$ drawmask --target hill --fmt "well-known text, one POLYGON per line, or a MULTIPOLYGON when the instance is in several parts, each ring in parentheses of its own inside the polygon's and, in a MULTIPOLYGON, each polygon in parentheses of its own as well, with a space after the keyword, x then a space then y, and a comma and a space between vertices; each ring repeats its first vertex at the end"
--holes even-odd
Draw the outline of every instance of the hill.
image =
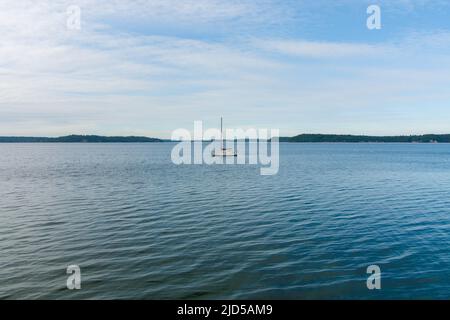
POLYGON ((131 143, 164 142, 165 140, 154 138, 143 137, 137 136, 113 136, 109 137, 107 136, 89 135, 71 135, 65 136, 52 138, 46 137, 0 137, 0 143, 131 143))

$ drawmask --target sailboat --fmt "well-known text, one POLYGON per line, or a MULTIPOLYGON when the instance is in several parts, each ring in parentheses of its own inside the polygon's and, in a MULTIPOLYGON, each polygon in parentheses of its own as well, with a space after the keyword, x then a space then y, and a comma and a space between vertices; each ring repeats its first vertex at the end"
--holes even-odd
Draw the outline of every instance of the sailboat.
POLYGON ((223 119, 221 116, 221 148, 217 150, 213 150, 212 152, 212 156, 215 157, 237 157, 237 153, 231 148, 225 148, 225 142, 223 134, 223 119))

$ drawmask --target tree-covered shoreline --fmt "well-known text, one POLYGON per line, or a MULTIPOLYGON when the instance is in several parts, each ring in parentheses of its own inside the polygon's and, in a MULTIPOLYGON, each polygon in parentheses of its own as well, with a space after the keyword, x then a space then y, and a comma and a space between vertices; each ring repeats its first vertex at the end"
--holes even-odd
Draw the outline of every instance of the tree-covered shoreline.
MULTIPOLYGON (((421 135, 399 136, 379 136, 357 135, 316 134, 302 134, 292 137, 280 137, 279 142, 302 143, 450 143, 450 134, 431 134, 421 135)), ((0 143, 152 143, 169 142, 172 140, 138 136, 110 136, 88 135, 69 135, 60 137, 32 137, 6 136, 0 137, 0 143)))
POLYGON ((379 136, 357 135, 346 135, 324 134, 302 134, 292 137, 280 137, 280 142, 314 143, 450 143, 450 134, 431 134, 421 135, 399 136, 379 136))
POLYGON ((162 142, 167 141, 161 139, 145 137, 137 136, 112 136, 110 137, 106 136, 90 135, 68 135, 70 136, 54 137, 0 137, 0 143, 131 143, 158 142, 162 142))

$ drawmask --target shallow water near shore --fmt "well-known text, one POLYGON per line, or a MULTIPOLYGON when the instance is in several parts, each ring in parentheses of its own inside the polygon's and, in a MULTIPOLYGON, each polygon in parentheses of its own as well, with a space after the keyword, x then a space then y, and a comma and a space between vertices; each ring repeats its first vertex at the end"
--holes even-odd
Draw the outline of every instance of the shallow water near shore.
POLYGON ((0 298, 6 299, 278 299, 365 299, 450 298, 450 144, 280 144, 280 173, 261 177, 259 165, 174 165, 170 158, 173 143, 148 143, 143 144, 0 144, 0 298), (66 267, 74 264, 81 266, 82 290, 66 289, 66 267), (382 290, 368 290, 366 284, 368 265, 379 265, 382 272, 382 290))

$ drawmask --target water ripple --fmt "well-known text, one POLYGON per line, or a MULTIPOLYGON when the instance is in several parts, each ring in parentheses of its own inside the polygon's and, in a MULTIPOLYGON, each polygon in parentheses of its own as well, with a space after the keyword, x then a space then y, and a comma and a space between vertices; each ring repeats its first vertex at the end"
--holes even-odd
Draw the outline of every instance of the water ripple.
POLYGON ((280 173, 271 177, 261 177, 257 166, 175 166, 170 161, 171 144, 128 144, 70 145, 13 144, 0 146, 0 299, 130 299, 273 298, 277 299, 350 298, 450 298, 450 199, 450 145, 282 144, 280 173), (366 289, 366 267, 372 264, 380 265, 383 273, 383 290, 375 292, 366 289), (82 268, 82 291, 66 290, 66 266, 77 263, 82 268))

